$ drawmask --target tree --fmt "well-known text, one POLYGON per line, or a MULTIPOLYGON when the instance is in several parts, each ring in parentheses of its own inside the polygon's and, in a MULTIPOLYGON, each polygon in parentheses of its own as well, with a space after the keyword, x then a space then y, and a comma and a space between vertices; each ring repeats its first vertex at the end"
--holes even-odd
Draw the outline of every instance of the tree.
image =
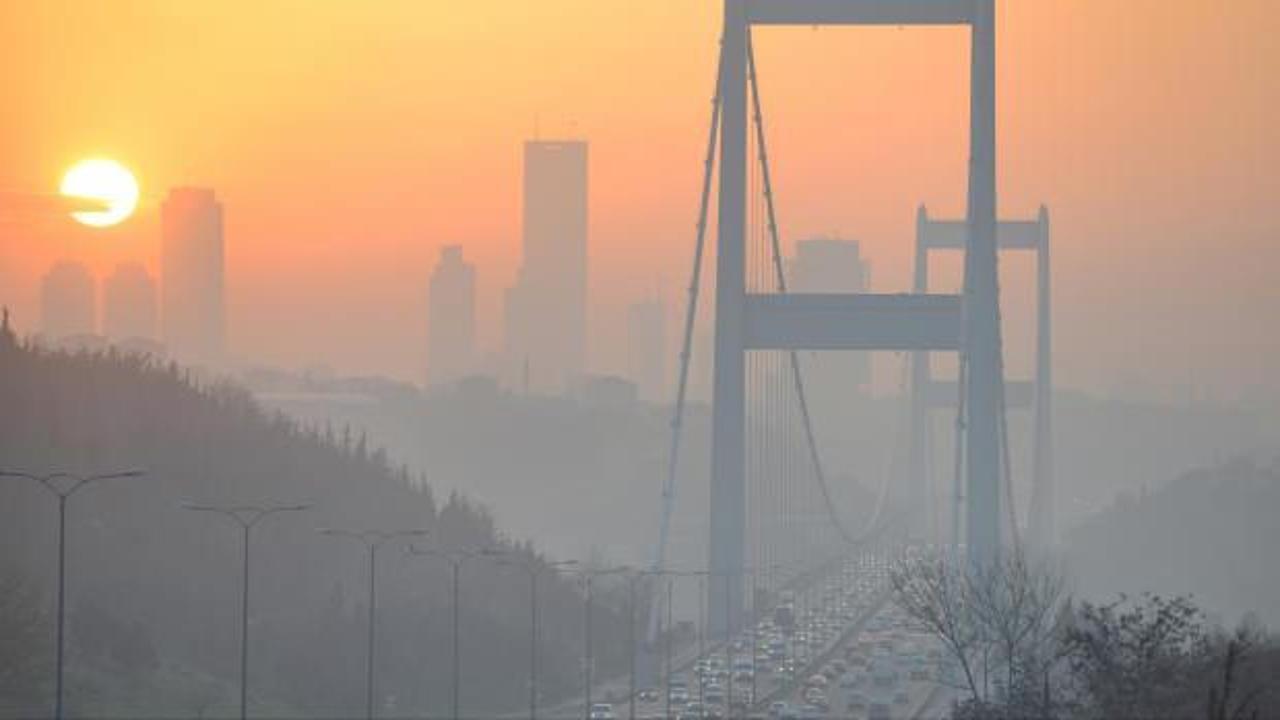
POLYGON ((1074 710, 1079 714, 1098 717, 1153 718, 1189 717, 1197 703, 1197 682, 1203 675, 1203 662, 1207 648, 1202 613, 1186 596, 1168 598, 1145 593, 1135 602, 1124 596, 1109 604, 1082 603, 1066 630, 1065 639, 1072 689, 1074 710))
POLYGON ((893 603, 940 640, 964 676, 961 688, 967 692, 963 715, 977 717, 1007 717, 1052 716, 1050 675, 1062 656, 1060 642, 1062 622, 1068 603, 1063 575, 1047 562, 1035 562, 1015 549, 988 566, 957 566, 941 554, 909 555, 889 572, 893 603), (992 691, 993 680, 1000 692, 992 691))
POLYGON ((1248 683, 1247 675, 1243 683, 1241 676, 1255 653, 1266 644, 1266 639, 1262 632, 1245 623, 1222 642, 1220 682, 1212 682, 1209 690, 1207 713, 1208 720, 1245 720, 1258 718, 1258 706, 1261 696, 1269 689, 1267 685, 1258 682, 1248 683))

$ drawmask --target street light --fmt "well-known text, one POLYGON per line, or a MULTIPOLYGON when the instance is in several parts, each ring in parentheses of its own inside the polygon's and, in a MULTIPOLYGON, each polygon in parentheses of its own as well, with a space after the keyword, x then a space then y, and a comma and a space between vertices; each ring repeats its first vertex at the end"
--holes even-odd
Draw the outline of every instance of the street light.
MULTIPOLYGON (((629 720, 635 720, 635 708, 637 692, 637 671, 636 606, 636 584, 639 580, 652 577, 670 576, 678 573, 654 569, 642 571, 636 571, 628 578, 629 592, 629 636, 629 720)), ((670 715, 668 698, 667 714, 670 715)), ((670 663, 668 651, 668 673, 670 663)), ((666 687, 665 681, 659 687, 666 687)), ((672 593, 668 591, 668 601, 672 593)), ((670 646, 668 641, 668 650, 670 646)))
POLYGON ((126 471, 83 476, 64 472, 59 472, 42 475, 10 471, 0 471, 0 477, 20 478, 37 482, 58 499, 57 598, 56 647, 55 718, 61 720, 63 716, 64 637, 65 621, 66 513, 68 498, 88 484, 102 480, 142 476, 146 472, 135 469, 126 471))
POLYGON ((581 570, 584 581, 584 698, 585 702, 584 717, 589 720, 592 701, 592 666, 593 662, 592 623, 592 582, 594 577, 617 574, 625 572, 629 569, 625 567, 617 567, 602 569, 585 569, 581 570))
POLYGON ((452 622, 452 691, 451 703, 453 720, 460 720, 459 707, 460 673, 459 605, 459 579, 461 566, 469 560, 484 554, 485 550, 458 550, 447 552, 431 549, 420 549, 411 545, 406 549, 410 555, 429 556, 440 558, 448 562, 451 568, 452 622))
POLYGON ((544 571, 554 572, 561 568, 577 566, 578 560, 567 560, 552 562, 543 562, 534 557, 529 557, 523 560, 515 560, 510 552, 494 549, 480 551, 484 556, 494 556, 499 558, 498 563, 502 565, 522 568, 527 572, 530 584, 530 646, 529 669, 529 720, 536 720, 537 705, 538 611, 537 598, 537 580, 544 571))
POLYGON ((364 544, 368 552, 369 569, 366 670, 366 717, 370 720, 374 717, 374 687, 376 600, 376 558, 378 549, 388 540, 406 537, 421 537, 427 534, 427 530, 379 531, 351 531, 327 528, 319 530, 322 534, 356 539, 364 544))
POLYGON ((280 513, 302 511, 310 508, 310 504, 261 506, 218 506, 189 503, 182 503, 181 508, 192 511, 215 513, 231 519, 242 527, 242 582, 241 605, 240 720, 247 719, 248 619, 250 540, 250 533, 253 527, 268 516, 280 513))

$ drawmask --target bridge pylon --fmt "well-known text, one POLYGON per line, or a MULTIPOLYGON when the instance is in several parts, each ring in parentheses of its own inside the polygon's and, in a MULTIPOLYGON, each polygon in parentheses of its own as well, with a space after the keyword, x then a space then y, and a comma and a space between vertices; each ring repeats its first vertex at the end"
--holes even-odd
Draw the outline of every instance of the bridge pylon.
POLYGON ((876 350, 961 352, 964 360, 967 532, 967 547, 971 562, 989 562, 998 555, 1000 543, 999 401, 1002 379, 996 272, 995 103, 994 0, 725 0, 719 77, 721 102, 710 504, 709 571, 725 581, 711 584, 709 630, 722 639, 739 627, 743 612, 743 583, 746 554, 746 352, 753 350, 876 350), (747 65, 748 34, 755 25, 877 25, 886 26, 967 25, 971 31, 970 147, 964 292, 960 295, 749 294, 746 289, 747 65))
MULTIPOLYGON (((1003 380, 1006 410, 1031 410, 1032 416, 1031 476, 1032 494, 1027 521, 1027 538, 1033 548, 1050 548, 1055 543, 1052 426, 1050 247, 1049 211, 1042 205, 1034 219, 1000 220, 997 227, 997 247, 1000 252, 1028 251, 1036 254, 1036 301, 1035 367, 1032 380, 1003 380)), ((927 493, 937 494, 929 478, 939 476, 932 469, 931 411, 942 409, 956 409, 959 398, 956 382, 934 379, 928 351, 917 351, 911 356, 910 411, 910 438, 907 479, 913 499, 925 501, 927 493)), ((930 257, 934 252, 964 250, 968 225, 964 220, 932 219, 923 205, 917 211, 913 293, 928 293, 930 281, 930 257)), ((963 487, 956 487, 949 494, 954 502, 963 495, 963 487)))

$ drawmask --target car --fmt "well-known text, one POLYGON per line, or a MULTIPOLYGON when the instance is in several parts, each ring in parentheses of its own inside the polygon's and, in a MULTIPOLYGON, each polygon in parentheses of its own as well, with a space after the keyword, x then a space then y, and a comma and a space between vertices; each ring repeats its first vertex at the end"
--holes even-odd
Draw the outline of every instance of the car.
POLYGON ((787 703, 783 701, 774 701, 769 708, 769 715, 773 718, 779 718, 788 708, 787 703))
POLYGON ((854 692, 849 694, 847 699, 846 710, 851 713, 861 713, 867 709, 868 703, 866 696, 858 692, 854 692))
POLYGON ((808 687, 825 688, 828 684, 828 680, 823 674, 814 674, 805 681, 805 686, 808 687))
POLYGON ((612 704, 608 703, 593 703, 591 707, 589 715, 590 720, 616 720, 616 716, 612 704))
POLYGON ((803 698, 806 703, 821 706, 827 704, 825 692, 821 688, 809 687, 803 693, 803 698))
POLYGON ((659 697, 659 691, 653 688, 645 688, 637 692, 637 699, 643 703, 652 703, 658 701, 659 697))
POLYGON ((847 672, 840 676, 838 683, 839 687, 844 690, 852 689, 857 687, 859 683, 859 679, 857 674, 853 672, 847 672))

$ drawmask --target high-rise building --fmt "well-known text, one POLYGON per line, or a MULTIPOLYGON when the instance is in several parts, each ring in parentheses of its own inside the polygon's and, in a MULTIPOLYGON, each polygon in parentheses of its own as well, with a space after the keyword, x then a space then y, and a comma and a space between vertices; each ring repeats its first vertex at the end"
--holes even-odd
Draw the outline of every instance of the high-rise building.
POLYGON ((652 299, 635 303, 628 308, 627 329, 629 379, 635 384, 640 399, 649 402, 661 402, 671 400, 667 396, 665 325, 665 307, 659 299, 652 299))
POLYGON ((476 272, 474 266, 464 260, 461 245, 443 247, 430 281, 428 319, 428 361, 427 374, 428 386, 452 383, 475 371, 476 353, 476 321, 475 298, 476 272))
POLYGON ((155 283, 145 267, 136 263, 122 263, 103 282, 103 334, 114 341, 140 339, 154 340, 156 333, 157 304, 155 283))
MULTIPOLYGON (((791 287, 795 292, 818 293, 861 293, 867 290, 869 283, 869 267, 860 254, 860 247, 858 241, 832 238, 814 238, 797 241, 794 257, 791 264, 792 280, 791 287)), ((844 391, 863 388, 870 384, 870 357, 866 352, 821 353, 813 366, 815 394, 834 398, 843 395, 844 391)))
POLYGON ((214 365, 223 359, 225 347, 224 282, 224 252, 222 207, 211 189, 182 187, 172 189, 162 207, 162 288, 161 303, 163 340, 171 354, 180 360, 214 365))
POLYGON ((71 337, 95 334, 96 324, 95 280, 85 266, 80 262, 62 261, 55 264, 43 278, 41 287, 42 331, 49 341, 58 341, 71 337))
POLYGON ((585 141, 527 141, 524 146, 522 262, 515 285, 506 292, 506 349, 510 371, 516 384, 540 390, 560 391, 573 384, 585 369, 586 337, 588 174, 588 147, 585 141))

